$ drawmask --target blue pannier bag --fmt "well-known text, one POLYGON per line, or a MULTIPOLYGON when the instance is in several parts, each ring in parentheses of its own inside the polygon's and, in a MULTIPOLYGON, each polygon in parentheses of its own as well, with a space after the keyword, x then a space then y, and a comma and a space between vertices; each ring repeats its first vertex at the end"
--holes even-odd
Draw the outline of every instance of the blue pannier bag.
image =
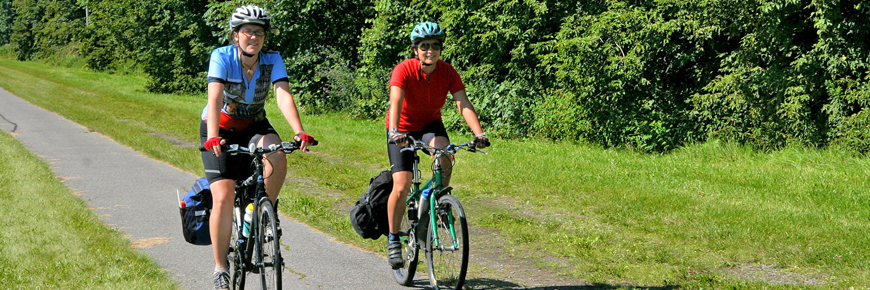
POLYGON ((184 197, 181 201, 180 208, 183 230, 183 236, 187 242, 196 245, 211 245, 209 223, 210 211, 212 207, 212 196, 209 187, 209 181, 205 178, 198 178, 191 189, 184 197))

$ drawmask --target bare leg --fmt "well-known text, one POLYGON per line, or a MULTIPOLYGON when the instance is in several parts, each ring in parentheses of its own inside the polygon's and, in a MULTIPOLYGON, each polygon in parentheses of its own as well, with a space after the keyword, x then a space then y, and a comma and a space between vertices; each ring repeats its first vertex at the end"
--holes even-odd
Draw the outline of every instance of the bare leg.
MULTIPOLYGON (((265 165, 264 172, 266 192, 273 204, 274 204, 277 199, 286 177, 287 161, 285 153, 279 151, 271 154, 267 158, 268 161, 264 160, 265 165)), ((280 144, 281 140, 280 137, 274 134, 270 134, 264 136, 260 141, 258 145, 261 148, 266 148, 272 144, 280 144)))
POLYGON ((213 199, 213 208, 209 221, 210 233, 213 249, 215 264, 216 268, 228 268, 227 257, 232 227, 233 208, 234 196, 234 181, 230 179, 223 179, 210 184, 210 188, 213 199))
POLYGON ((393 189, 388 200, 388 208, 389 228, 391 233, 397 233, 400 231, 401 221, 406 209, 406 203, 405 201, 410 191, 410 187, 413 177, 412 171, 400 171, 392 174, 393 182, 393 189))
MULTIPOLYGON (((440 162, 442 169, 442 185, 445 187, 449 185, 451 177, 452 169, 452 156, 450 157, 444 157, 440 158, 440 162)), ((431 139, 429 146, 434 148, 443 149, 449 144, 449 140, 447 138, 440 136, 431 139)))

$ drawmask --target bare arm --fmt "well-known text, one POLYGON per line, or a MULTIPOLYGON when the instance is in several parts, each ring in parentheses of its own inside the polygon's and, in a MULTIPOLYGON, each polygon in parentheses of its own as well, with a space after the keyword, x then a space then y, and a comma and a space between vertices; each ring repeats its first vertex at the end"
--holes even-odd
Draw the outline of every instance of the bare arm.
MULTIPOLYGON (((207 88, 208 103, 207 116, 207 140, 215 137, 219 137, 219 132, 220 112, 223 105, 222 93, 224 89, 224 85, 219 82, 209 82, 207 88)), ((219 156, 221 152, 220 146, 215 146, 217 147, 211 148, 215 156, 219 156)), ((223 140, 221 144, 226 143, 223 140)))
POLYGON ((474 108, 472 104, 469 100, 464 90, 453 93, 453 97, 460 113, 463 117, 470 128, 476 136, 480 135, 484 133, 482 129, 478 118, 474 108))
MULTIPOLYGON (((405 92, 402 88, 395 86, 390 86, 390 102, 389 117, 388 121, 389 131, 397 130, 400 123, 403 101, 405 96, 405 92)), ((404 138, 405 134, 396 134, 399 132, 391 132, 387 134, 390 141, 401 147, 408 146, 408 141, 404 138)))
POLYGON ((399 125, 400 115, 402 110, 402 106, 405 95, 404 89, 396 86, 390 86, 390 98, 389 125, 389 129, 397 129, 399 125))
MULTIPOLYGON (((290 93, 289 84, 284 81, 274 83, 274 88, 278 106, 286 120, 294 131, 295 134, 304 133, 304 130, 299 113, 294 100, 290 93)), ((306 142, 302 142, 301 146, 302 152, 306 152, 306 149, 309 144, 306 142)))

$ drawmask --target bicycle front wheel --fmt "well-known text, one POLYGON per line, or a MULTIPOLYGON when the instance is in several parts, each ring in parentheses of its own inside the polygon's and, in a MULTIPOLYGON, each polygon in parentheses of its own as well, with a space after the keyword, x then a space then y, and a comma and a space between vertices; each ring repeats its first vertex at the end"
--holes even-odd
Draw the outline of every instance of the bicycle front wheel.
POLYGON ((426 254, 430 284, 435 289, 462 289, 466 276, 469 254, 468 226, 465 213, 458 199, 451 195, 444 195, 437 199, 434 209, 434 220, 430 223, 426 243, 426 254))
POLYGON ((270 200, 264 198, 260 201, 259 212, 259 223, 257 239, 258 243, 257 259, 258 263, 255 267, 259 267, 263 290, 270 289, 278 290, 282 289, 282 282, 283 260, 280 250, 278 218, 274 210, 270 200))
POLYGON ((233 209, 234 213, 230 241, 230 247, 228 255, 228 263, 230 267, 231 283, 231 290, 244 290, 245 278, 244 256, 241 254, 244 250, 244 243, 239 243, 239 230, 241 226, 242 213, 239 207, 234 207, 233 209))

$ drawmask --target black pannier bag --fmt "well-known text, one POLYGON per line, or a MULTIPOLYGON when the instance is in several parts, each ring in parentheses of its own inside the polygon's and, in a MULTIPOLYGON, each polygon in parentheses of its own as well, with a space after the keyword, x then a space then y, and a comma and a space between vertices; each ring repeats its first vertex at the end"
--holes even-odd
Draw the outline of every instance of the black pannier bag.
POLYGON ((387 212, 387 203, 393 187, 392 174, 389 170, 385 170, 370 179, 370 185, 366 191, 350 210, 350 220, 354 229, 362 238, 375 240, 379 239, 381 235, 387 236, 389 233, 389 224, 387 212))

